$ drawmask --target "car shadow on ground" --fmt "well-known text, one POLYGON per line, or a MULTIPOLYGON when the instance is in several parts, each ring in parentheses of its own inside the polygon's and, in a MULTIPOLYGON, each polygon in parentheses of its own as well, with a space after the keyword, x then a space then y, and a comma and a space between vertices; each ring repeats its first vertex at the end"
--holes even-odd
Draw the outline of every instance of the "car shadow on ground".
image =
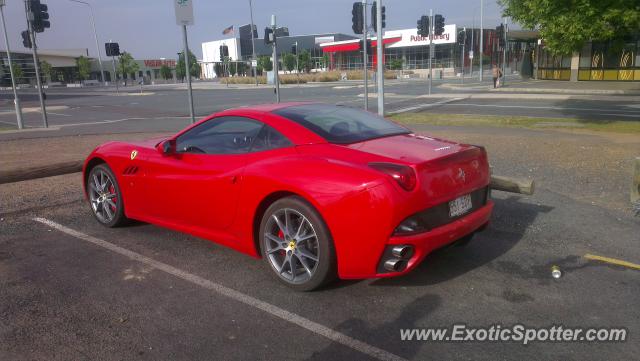
POLYGON ((474 237, 469 244, 462 246, 453 245, 436 251, 431 254, 412 272, 402 277, 382 279, 371 282, 370 286, 412 286, 435 285, 463 275, 468 272, 495 260, 507 252, 521 241, 527 228, 533 223, 539 213, 546 213, 552 210, 552 207, 524 202, 520 196, 511 196, 504 199, 494 199, 495 207, 492 222, 488 228, 474 237))

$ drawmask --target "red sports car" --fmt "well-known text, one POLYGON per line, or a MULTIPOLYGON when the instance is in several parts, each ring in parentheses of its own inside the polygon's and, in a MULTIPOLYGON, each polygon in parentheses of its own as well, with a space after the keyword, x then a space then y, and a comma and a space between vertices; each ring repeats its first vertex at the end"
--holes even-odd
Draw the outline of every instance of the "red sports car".
POLYGON ((83 171, 85 191, 95 218, 103 225, 113 227, 125 224, 128 219, 140 220, 212 240, 263 260, 276 277, 294 289, 312 290, 338 277, 344 279, 399 276, 414 268, 433 250, 459 240, 466 240, 488 224, 493 206, 489 191, 490 174, 485 148, 417 135, 408 129, 371 113, 346 107, 311 103, 287 103, 228 110, 211 115, 171 137, 140 142, 112 142, 97 147, 86 160, 83 171))

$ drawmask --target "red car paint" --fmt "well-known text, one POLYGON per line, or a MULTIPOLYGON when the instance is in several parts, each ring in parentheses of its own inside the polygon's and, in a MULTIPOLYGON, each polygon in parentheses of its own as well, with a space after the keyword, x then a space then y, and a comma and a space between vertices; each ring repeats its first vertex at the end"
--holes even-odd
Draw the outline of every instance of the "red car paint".
POLYGON ((299 124, 275 114, 270 111, 297 104, 289 103, 235 109, 213 114, 174 136, 139 142, 111 142, 97 147, 87 158, 84 169, 85 178, 94 162, 106 162, 114 172, 120 186, 127 217, 184 232, 220 243, 255 257, 260 257, 256 239, 261 209, 278 197, 295 194, 307 200, 319 213, 328 227, 334 242, 338 261, 338 274, 341 279, 397 276, 410 272, 430 252, 475 231, 488 223, 493 207, 491 199, 478 209, 450 223, 419 234, 394 236, 394 231, 403 220, 416 213, 488 186, 490 178, 487 156, 483 148, 413 134, 385 137, 347 145, 333 144, 299 124), (162 140, 175 138, 192 127, 223 115, 243 116, 266 123, 287 137, 294 145, 286 148, 234 155, 191 154, 187 153, 165 155, 159 150, 162 140), (385 248, 393 244, 414 245, 415 252, 402 272, 379 272, 378 267, 385 248), (405 190, 390 176, 367 165, 372 162, 385 162, 411 166, 417 177, 415 187, 410 191, 405 190), (131 155, 135 149, 138 153, 133 160, 131 155), (464 177, 459 177, 460 170, 464 171, 464 177))

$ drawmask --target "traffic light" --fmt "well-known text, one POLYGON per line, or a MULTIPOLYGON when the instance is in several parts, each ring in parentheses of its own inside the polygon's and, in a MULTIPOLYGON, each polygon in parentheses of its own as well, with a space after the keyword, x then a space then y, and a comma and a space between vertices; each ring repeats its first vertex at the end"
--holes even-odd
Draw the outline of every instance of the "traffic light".
POLYGON ((460 30, 458 33, 457 37, 457 41, 459 45, 464 45, 466 42, 466 30, 460 30))
POLYGON ((105 43, 105 48, 107 57, 108 56, 118 56, 122 55, 120 53, 119 44, 117 43, 105 43))
POLYGON ((434 34, 437 35, 442 35, 444 32, 445 23, 445 19, 442 15, 438 14, 436 14, 434 18, 434 34))
POLYGON ((272 28, 268 27, 265 28, 264 37, 264 41, 266 45, 269 45, 275 42, 275 35, 272 28))
POLYGON ((22 40, 23 42, 23 46, 26 48, 32 48, 32 45, 30 37, 28 30, 26 30, 21 32, 22 40))
POLYGON ((363 18, 363 6, 362 2, 354 2, 352 10, 352 29, 355 34, 363 34, 364 19, 363 18))
POLYGON ((500 26, 496 27, 496 36, 498 39, 499 45, 503 48, 505 44, 504 40, 504 26, 502 23, 500 26))
MULTIPOLYGON (((374 2, 371 9, 372 23, 375 32, 376 31, 377 31, 377 2, 374 2)), ((386 7, 382 6, 381 10, 382 24, 382 28, 386 28, 386 7)))
POLYGON ((424 15, 418 20, 417 24, 418 34, 419 35, 423 37, 428 37, 429 35, 429 16, 424 15))
POLYGON ((297 55, 297 44, 293 44, 291 47, 291 52, 293 55, 297 55))
POLYGON ((40 0, 29 0, 29 9, 32 16, 32 25, 33 31, 39 33, 44 32, 45 29, 50 28, 49 16, 48 11, 48 6, 45 4, 41 4, 40 0))

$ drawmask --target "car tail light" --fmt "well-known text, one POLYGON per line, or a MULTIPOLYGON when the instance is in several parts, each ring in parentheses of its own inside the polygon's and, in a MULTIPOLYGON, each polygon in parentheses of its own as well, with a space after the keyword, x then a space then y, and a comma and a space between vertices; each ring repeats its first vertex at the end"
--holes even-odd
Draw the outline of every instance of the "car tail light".
POLYGON ((369 166, 392 177, 404 190, 410 191, 414 189, 416 185, 417 181, 415 171, 409 166, 391 163, 377 162, 369 163, 369 166))

